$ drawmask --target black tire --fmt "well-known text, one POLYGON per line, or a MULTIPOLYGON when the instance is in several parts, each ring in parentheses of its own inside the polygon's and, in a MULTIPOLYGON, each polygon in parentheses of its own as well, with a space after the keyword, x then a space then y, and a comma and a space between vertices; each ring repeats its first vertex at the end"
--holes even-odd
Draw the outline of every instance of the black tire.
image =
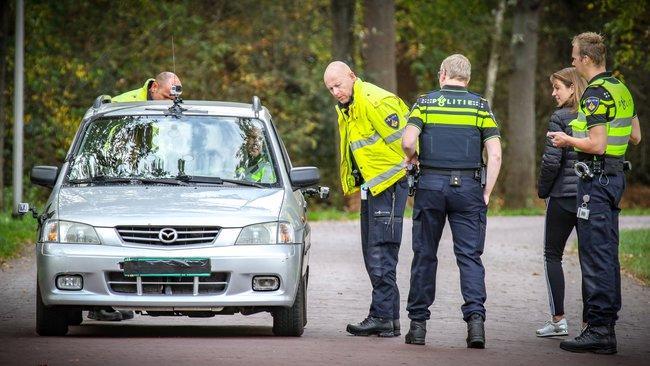
POLYGON ((308 270, 304 278, 304 290, 303 311, 303 326, 304 328, 307 324, 308 317, 307 314, 307 306, 308 300, 307 302, 308 296, 308 279, 309 273, 308 270))
POLYGON ((39 286, 37 284, 36 307, 36 331, 39 336, 62 336, 68 333, 68 321, 70 312, 56 307, 49 307, 45 306, 42 300, 39 286))
POLYGON ((68 317, 67 321, 68 325, 76 326, 81 325, 83 321, 82 312, 81 310, 69 310, 68 313, 68 317))
POLYGON ((279 308, 273 312, 273 334, 277 336, 291 336, 298 337, 302 335, 304 330, 306 302, 305 291, 305 281, 302 279, 299 286, 294 303, 291 307, 279 308))

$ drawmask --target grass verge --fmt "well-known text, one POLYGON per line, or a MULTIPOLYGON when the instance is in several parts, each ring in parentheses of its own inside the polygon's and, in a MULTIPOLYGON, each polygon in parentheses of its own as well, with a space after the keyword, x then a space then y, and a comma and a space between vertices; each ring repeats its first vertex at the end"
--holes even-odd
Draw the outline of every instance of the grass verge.
POLYGON ((25 243, 33 242, 35 239, 37 222, 30 216, 25 216, 21 219, 12 217, 11 213, 1 212, 0 215, 0 261, 16 257, 20 252, 25 243))
POLYGON ((620 235, 619 256, 622 269, 647 286, 650 285, 650 229, 628 229, 620 231, 620 235))

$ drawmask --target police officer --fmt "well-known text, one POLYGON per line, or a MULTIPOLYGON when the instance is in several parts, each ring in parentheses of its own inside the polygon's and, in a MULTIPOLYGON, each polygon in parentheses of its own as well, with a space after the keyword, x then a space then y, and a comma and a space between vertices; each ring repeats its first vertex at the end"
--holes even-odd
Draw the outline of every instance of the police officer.
POLYGON ((411 321, 410 328, 405 340, 407 344, 425 345, 426 322, 430 317, 429 306, 434 302, 435 293, 438 246, 447 217, 451 227, 455 253, 460 272, 461 290, 464 300, 462 307, 463 318, 468 324, 467 346, 471 348, 485 348, 484 328, 486 291, 484 268, 480 257, 483 251, 485 237, 487 204, 498 175, 501 163, 501 150, 499 129, 488 104, 484 98, 467 90, 471 74, 471 64, 464 55, 454 54, 442 61, 439 73, 440 90, 430 92, 421 96, 411 110, 402 142, 407 164, 419 164, 421 173, 415 196, 413 215, 413 247, 414 255, 411 271, 411 281, 407 308, 411 321), (482 159, 483 146, 487 151, 488 159, 486 177, 482 159), (415 147, 419 141, 419 156, 415 147))
POLYGON ((400 146, 408 108, 401 99, 393 94, 357 77, 345 63, 336 61, 328 65, 324 74, 324 82, 329 91, 338 101, 337 109, 340 138, 340 175, 343 193, 348 195, 361 190, 361 237, 363 258, 372 286, 372 298, 368 317, 359 323, 347 325, 347 332, 356 335, 377 335, 386 337, 399 336, 399 294, 396 282, 396 267, 401 239, 403 214, 408 190, 402 165, 404 155, 400 146))
POLYGON ((587 325, 576 339, 561 342, 560 347, 566 351, 611 354, 618 352, 614 328, 621 305, 620 270, 618 255, 618 229, 619 203, 625 187, 624 166, 624 157, 629 141, 638 145, 642 136, 631 93, 625 85, 606 71, 606 49, 603 37, 596 33, 588 32, 577 35, 572 42, 572 62, 579 73, 589 81, 587 88, 581 97, 578 118, 571 123, 573 138, 562 132, 551 132, 547 133, 556 147, 572 146, 578 153, 577 171, 581 178, 578 182, 578 222, 577 227, 585 309, 587 325))
POLYGON ((174 73, 166 71, 157 75, 155 79, 148 79, 141 88, 130 91, 111 98, 112 102, 132 102, 152 100, 173 100, 174 98, 171 94, 171 87, 175 85, 181 86, 181 81, 174 73))

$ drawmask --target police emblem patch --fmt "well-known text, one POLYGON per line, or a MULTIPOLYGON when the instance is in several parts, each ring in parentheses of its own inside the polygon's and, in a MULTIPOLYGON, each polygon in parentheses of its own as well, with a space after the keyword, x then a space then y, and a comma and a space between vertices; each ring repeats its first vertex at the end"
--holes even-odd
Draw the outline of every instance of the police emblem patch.
POLYGON ((393 113, 385 118, 385 123, 390 127, 394 129, 398 129, 399 125, 399 118, 397 114, 393 113))
POLYGON ((600 99, 596 97, 590 97, 585 100, 584 104, 588 112, 592 113, 596 110, 600 103, 600 99))

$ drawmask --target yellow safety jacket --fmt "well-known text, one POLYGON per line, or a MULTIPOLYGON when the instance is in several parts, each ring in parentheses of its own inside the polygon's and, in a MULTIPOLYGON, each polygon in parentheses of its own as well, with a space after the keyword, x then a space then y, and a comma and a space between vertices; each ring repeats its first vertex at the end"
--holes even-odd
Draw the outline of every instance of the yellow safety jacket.
POLYGON ((352 101, 346 110, 337 105, 338 120, 340 139, 340 176, 343 192, 346 196, 355 192, 360 188, 355 187, 355 180, 352 174, 353 167, 350 153, 360 170, 361 175, 373 196, 377 195, 405 176, 405 171, 402 165, 405 156, 401 147, 401 139, 406 122, 406 116, 409 111, 405 103, 397 96, 372 84, 358 79, 354 82, 352 101))
POLYGON ((136 89, 116 96, 111 98, 111 102, 129 102, 146 101, 149 99, 147 98, 149 87, 151 82, 155 81, 155 79, 148 79, 141 88, 136 89))
MULTIPOLYGON (((587 115, 604 115, 607 119, 607 143, 605 155, 612 157, 624 157, 628 146, 629 139, 632 129, 632 119, 636 116, 632 96, 628 88, 616 78, 608 76, 591 81, 587 88, 599 86, 605 89, 611 96, 611 100, 602 100, 596 99, 592 102, 589 98, 580 101, 580 107, 578 111, 578 117, 570 123, 574 137, 580 138, 584 138, 588 137, 587 115)), ((580 149, 574 148, 579 153, 580 149)))

